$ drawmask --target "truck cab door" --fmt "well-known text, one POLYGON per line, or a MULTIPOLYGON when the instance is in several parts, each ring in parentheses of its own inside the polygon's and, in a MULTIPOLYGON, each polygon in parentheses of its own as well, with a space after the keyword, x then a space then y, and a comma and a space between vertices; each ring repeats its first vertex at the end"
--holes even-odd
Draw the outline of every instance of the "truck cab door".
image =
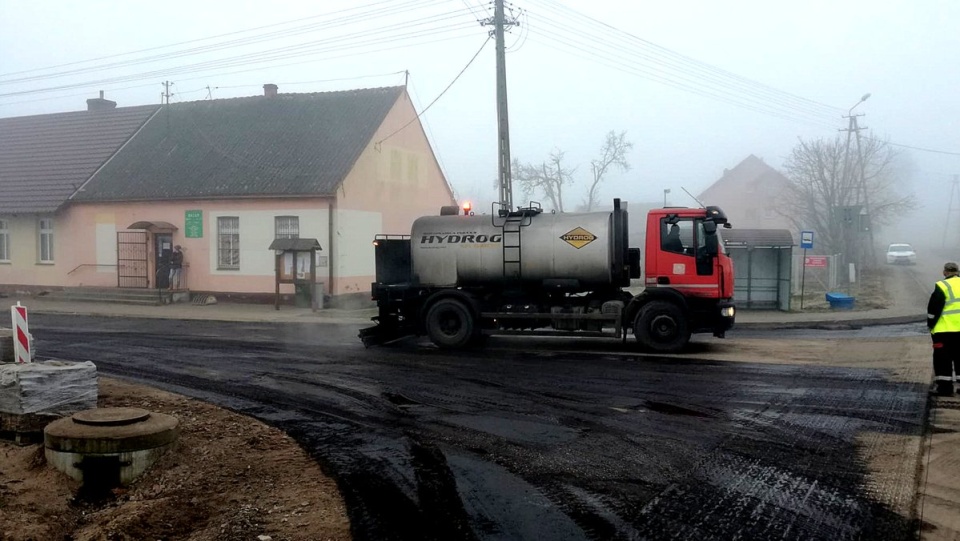
POLYGON ((715 261, 719 251, 719 240, 716 233, 716 224, 712 222, 706 222, 702 220, 696 220, 696 237, 697 241, 696 258, 696 267, 698 276, 711 276, 714 274, 716 267, 715 261))

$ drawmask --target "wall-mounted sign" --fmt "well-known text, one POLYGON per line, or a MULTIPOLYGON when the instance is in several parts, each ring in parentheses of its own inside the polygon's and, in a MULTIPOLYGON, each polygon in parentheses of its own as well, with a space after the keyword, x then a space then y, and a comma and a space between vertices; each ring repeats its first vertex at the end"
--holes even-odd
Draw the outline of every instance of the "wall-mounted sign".
POLYGON ((203 227, 202 210, 187 210, 185 213, 185 224, 184 229, 186 238, 203 238, 203 227))

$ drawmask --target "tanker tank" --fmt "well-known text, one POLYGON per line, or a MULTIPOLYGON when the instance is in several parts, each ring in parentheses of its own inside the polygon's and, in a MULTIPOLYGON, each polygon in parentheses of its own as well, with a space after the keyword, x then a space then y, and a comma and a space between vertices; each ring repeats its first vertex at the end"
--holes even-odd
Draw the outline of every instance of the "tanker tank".
MULTIPOLYGON (((611 212, 534 214, 524 216, 519 234, 521 279, 526 283, 550 281, 566 284, 567 288, 583 291, 616 285, 614 279, 615 260, 611 212)), ((505 233, 502 226, 505 218, 486 215, 462 216, 423 216, 414 222, 411 233, 411 261, 414 281, 424 286, 445 287, 467 286, 504 280, 504 237, 510 246, 517 244, 515 234, 505 233)))

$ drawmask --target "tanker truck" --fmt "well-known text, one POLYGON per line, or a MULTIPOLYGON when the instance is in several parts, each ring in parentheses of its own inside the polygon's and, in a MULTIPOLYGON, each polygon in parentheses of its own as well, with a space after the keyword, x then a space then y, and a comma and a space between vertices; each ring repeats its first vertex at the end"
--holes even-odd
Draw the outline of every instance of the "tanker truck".
POLYGON ((464 348, 480 346, 488 335, 571 336, 609 337, 626 341, 630 333, 643 349, 665 353, 682 351, 693 333, 710 333, 721 338, 735 321, 733 265, 724 250, 718 229, 731 226, 719 207, 652 209, 646 217, 645 249, 629 247, 627 207, 615 198, 612 211, 577 213, 545 213, 537 203, 510 211, 495 203, 490 215, 477 215, 454 206, 442 207, 439 215, 416 218, 409 235, 377 235, 374 241, 376 276, 371 291, 378 308, 374 326, 360 331, 360 339, 368 346, 388 343, 409 336, 426 336, 440 348, 464 348), (631 288, 631 280, 642 278, 642 288, 631 288))

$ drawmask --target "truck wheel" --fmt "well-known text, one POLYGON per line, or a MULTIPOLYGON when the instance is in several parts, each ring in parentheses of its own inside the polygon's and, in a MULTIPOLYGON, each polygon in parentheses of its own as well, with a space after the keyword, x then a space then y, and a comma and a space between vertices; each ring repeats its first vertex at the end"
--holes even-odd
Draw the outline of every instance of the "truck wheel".
POLYGON ((472 312, 463 302, 453 299, 441 299, 431 306, 427 313, 425 324, 427 333, 432 342, 440 348, 462 348, 474 341, 476 337, 476 326, 472 312))
POLYGON ((634 323, 634 335, 640 344, 654 351, 666 353, 673 353, 682 350, 687 344, 690 338, 690 333, 688 323, 681 309, 673 303, 662 301, 651 301, 640 309, 634 323))

